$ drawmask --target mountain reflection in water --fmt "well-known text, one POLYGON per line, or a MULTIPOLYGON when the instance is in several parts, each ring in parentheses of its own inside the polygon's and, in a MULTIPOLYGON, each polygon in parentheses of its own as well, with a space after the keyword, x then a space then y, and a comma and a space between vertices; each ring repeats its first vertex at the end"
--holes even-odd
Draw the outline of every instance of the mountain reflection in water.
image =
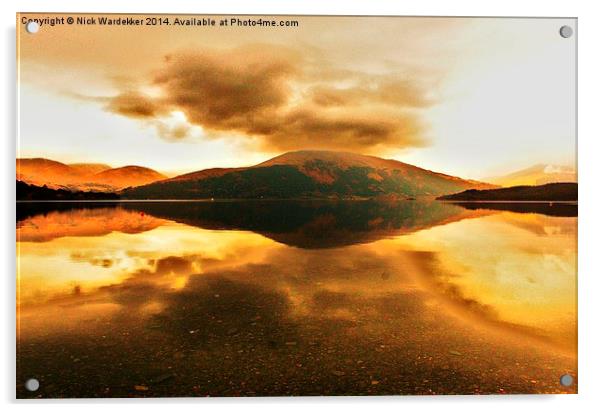
POLYGON ((547 215, 519 206, 516 211, 466 207, 441 202, 305 201, 257 201, 251 202, 29 203, 16 206, 19 265, 18 397, 306 395, 470 393, 541 393, 576 392, 576 387, 561 388, 557 379, 566 372, 576 374, 576 210, 547 215), (26 393, 22 383, 32 375, 41 381, 39 393, 26 393))

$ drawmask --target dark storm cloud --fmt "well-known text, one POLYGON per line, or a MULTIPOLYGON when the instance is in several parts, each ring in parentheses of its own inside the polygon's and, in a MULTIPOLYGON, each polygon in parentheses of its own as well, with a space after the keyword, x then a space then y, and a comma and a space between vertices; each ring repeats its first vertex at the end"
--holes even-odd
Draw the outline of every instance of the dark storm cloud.
POLYGON ((401 113, 393 115, 380 114, 376 111, 370 112, 359 111, 346 108, 332 112, 323 111, 318 108, 305 108, 290 113, 280 120, 279 127, 272 127, 271 133, 264 135, 264 142, 270 147, 278 149, 289 150, 311 147, 329 149, 360 150, 368 150, 380 147, 394 147, 423 146, 425 142, 421 135, 422 127, 419 121, 414 115, 401 113))
POLYGON ((165 109, 161 103, 141 93, 133 91, 127 91, 116 96, 110 100, 107 106, 107 110, 126 116, 136 118, 151 118, 160 115, 165 114, 165 109))
POLYGON ((267 45, 255 45, 224 51, 208 50, 168 55, 150 83, 161 90, 161 97, 150 97, 138 92, 129 90, 112 98, 106 108, 114 113, 153 122, 160 134, 168 140, 178 140, 189 136, 189 130, 184 125, 176 130, 155 122, 173 111, 182 111, 190 124, 200 126, 213 135, 223 137, 227 134, 236 138, 250 138, 268 150, 287 150, 305 148, 372 150, 383 147, 425 146, 422 126, 417 111, 432 104, 423 85, 418 81, 411 81, 407 76, 387 75, 372 76, 350 71, 340 71, 340 77, 334 81, 329 74, 334 70, 327 66, 321 67, 316 60, 305 59, 302 54, 285 48, 267 45))
POLYGON ((167 95, 166 103, 185 112, 190 122, 209 128, 220 130, 244 130, 255 123, 255 117, 264 118, 286 104, 290 91, 287 81, 296 73, 295 56, 284 50, 279 54, 277 50, 268 51, 253 47, 224 53, 206 52, 174 55, 166 57, 167 65, 155 79, 155 83, 161 86, 167 95))

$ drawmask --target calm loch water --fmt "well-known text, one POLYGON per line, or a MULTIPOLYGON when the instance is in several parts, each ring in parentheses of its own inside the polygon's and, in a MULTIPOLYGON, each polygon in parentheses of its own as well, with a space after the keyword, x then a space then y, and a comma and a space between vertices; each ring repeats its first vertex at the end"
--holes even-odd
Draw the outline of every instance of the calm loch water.
POLYGON ((18 203, 17 207, 18 296, 17 397, 239 396, 536 393, 576 393, 576 385, 564 387, 559 384, 561 374, 577 374, 576 319, 577 206, 540 204, 479 204, 455 205, 438 202, 280 202, 18 203), (23 383, 32 376, 40 381, 40 390, 27 393, 23 383))

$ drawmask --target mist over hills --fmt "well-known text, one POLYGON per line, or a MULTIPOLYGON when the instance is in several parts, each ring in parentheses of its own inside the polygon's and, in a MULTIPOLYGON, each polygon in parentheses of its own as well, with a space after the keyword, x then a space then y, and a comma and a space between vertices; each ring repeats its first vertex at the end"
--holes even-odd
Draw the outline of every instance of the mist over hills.
POLYGON ((565 183, 569 182, 573 183, 577 182, 577 174, 574 168, 568 166, 564 166, 548 164, 539 164, 510 173, 502 176, 498 176, 486 179, 489 182, 506 187, 530 185, 529 186, 546 184, 551 183, 565 183))

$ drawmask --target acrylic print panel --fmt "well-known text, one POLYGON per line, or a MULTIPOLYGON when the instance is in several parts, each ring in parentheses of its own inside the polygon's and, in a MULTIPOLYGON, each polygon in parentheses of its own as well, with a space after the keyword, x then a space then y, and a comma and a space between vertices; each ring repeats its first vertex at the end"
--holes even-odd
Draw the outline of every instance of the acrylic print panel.
POLYGON ((17 394, 18 398, 345 395, 521 394, 577 392, 577 199, 575 109, 577 19, 479 18, 22 14, 17 16, 19 134, 16 164, 18 289, 17 394))

